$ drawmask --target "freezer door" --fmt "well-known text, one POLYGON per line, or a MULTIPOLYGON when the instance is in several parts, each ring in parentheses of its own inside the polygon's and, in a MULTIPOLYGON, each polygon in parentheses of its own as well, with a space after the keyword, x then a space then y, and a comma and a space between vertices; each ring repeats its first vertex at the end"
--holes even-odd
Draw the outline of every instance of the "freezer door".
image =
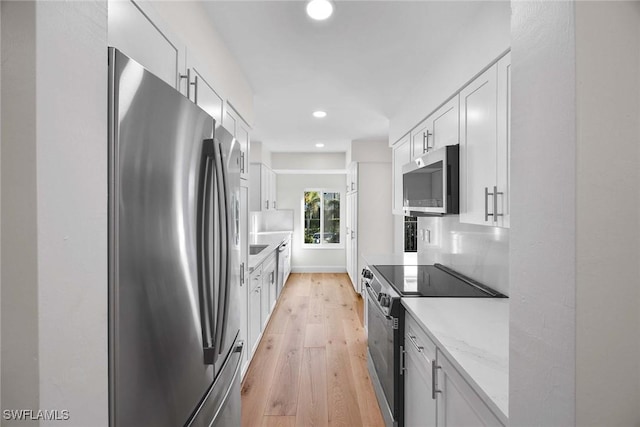
POLYGON ((213 158, 213 119, 174 89, 116 50, 109 48, 109 138, 110 168, 109 207, 110 275, 109 279, 110 317, 110 421, 115 426, 182 426, 192 417, 214 380, 214 366, 205 364, 204 348, 213 344, 215 332, 216 283, 214 247, 222 247, 214 219, 216 212, 213 177, 216 173, 213 158))
POLYGON ((190 427, 224 427, 239 426, 241 421, 241 399, 240 395, 241 379, 240 370, 242 365, 244 346, 242 340, 234 343, 233 349, 221 366, 221 369, 213 385, 205 398, 201 407, 188 425, 190 427))

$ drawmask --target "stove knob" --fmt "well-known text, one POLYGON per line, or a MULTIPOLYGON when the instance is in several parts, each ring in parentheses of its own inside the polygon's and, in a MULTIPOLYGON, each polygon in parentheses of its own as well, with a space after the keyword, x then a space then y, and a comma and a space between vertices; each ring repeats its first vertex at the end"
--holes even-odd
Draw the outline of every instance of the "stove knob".
POLYGON ((380 304, 383 307, 389 307, 391 302, 391 299, 389 295, 385 294, 384 294, 381 299, 380 304))

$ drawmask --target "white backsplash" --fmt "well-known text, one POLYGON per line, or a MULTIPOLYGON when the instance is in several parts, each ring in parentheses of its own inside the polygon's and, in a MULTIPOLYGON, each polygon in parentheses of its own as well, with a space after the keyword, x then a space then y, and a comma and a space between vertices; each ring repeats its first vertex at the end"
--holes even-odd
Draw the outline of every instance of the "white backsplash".
POLYGON ((459 215, 440 217, 418 217, 418 262, 428 264, 438 262, 509 296, 508 274, 509 270, 509 230, 504 228, 463 224, 459 222, 459 215), (429 233, 430 229, 431 242, 427 242, 429 233))
POLYGON ((250 212, 250 233, 265 232, 293 231, 294 225, 294 210, 281 209, 283 210, 279 210, 260 212, 250 212))

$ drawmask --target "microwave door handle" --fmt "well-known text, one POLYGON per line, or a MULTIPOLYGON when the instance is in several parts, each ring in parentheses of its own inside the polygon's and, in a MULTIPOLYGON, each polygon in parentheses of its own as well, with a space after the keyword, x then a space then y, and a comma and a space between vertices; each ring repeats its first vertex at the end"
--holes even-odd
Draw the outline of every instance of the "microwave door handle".
POLYGON ((214 297, 214 291, 212 285, 210 242, 211 213, 213 174, 213 140, 209 139, 203 141, 199 178, 199 193, 197 199, 197 239, 198 281, 203 350, 205 364, 212 364, 215 358, 215 351, 213 331, 215 330, 215 320, 213 315, 214 297))

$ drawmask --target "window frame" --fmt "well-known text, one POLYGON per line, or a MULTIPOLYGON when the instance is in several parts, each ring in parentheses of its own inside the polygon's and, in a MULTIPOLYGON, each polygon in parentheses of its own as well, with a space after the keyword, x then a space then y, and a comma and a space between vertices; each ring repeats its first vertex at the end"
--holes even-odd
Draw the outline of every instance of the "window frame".
POLYGON ((345 247, 344 241, 345 237, 344 232, 344 206, 343 208, 344 195, 342 191, 334 188, 319 188, 314 187, 310 188, 305 188, 302 193, 301 206, 301 224, 302 240, 301 245, 303 249, 317 249, 321 250, 334 249, 344 249, 345 247), (325 213, 324 204, 325 202, 324 193, 335 193, 339 194, 340 207, 339 214, 340 225, 339 230, 340 243, 330 243, 326 242, 322 239, 320 239, 320 243, 308 243, 304 242, 305 232, 305 194, 308 192, 316 192, 320 194, 320 231, 321 235, 324 234, 324 221, 325 213))

